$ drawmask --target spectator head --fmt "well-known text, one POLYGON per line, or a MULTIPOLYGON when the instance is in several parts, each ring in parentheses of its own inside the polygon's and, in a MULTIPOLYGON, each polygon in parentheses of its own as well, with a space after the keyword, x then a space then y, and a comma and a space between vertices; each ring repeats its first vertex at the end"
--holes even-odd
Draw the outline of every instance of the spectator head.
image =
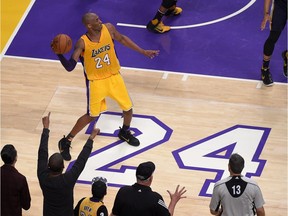
POLYGON ((17 157, 17 152, 15 148, 12 144, 7 144, 2 148, 1 153, 1 157, 4 163, 7 164, 12 165, 15 161, 16 163, 17 157))
POLYGON ((50 156, 48 163, 48 165, 49 169, 53 172, 58 172, 56 173, 60 172, 62 173, 62 172, 64 168, 64 163, 62 155, 59 153, 54 153, 54 154, 50 156))
POLYGON ((137 180, 144 181, 150 178, 153 174, 155 170, 155 164, 153 162, 149 161, 147 162, 146 162, 139 164, 139 165, 136 170, 136 176, 137 180))
POLYGON ((93 177, 92 184, 92 192, 93 198, 98 198, 96 199, 102 200, 107 193, 107 179, 103 177, 95 177, 94 179, 93 177))
POLYGON ((229 160, 229 168, 231 173, 231 171, 235 174, 241 174, 242 171, 244 167, 244 161, 243 157, 236 153, 235 153, 233 154, 232 154, 229 160))

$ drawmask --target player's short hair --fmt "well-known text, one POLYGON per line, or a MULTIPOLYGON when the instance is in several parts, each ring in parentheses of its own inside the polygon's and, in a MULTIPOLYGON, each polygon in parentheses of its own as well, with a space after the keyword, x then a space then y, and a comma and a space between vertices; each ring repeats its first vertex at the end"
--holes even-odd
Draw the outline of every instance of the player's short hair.
POLYGON ((1 157, 4 163, 7 164, 13 164, 14 160, 15 161, 17 154, 17 152, 15 148, 12 144, 7 144, 2 148, 1 153, 1 157))
POLYGON ((233 154, 232 154, 229 160, 229 165, 232 172, 236 174, 240 174, 242 171, 243 170, 245 161, 244 161, 243 157, 236 153, 235 153, 233 154))

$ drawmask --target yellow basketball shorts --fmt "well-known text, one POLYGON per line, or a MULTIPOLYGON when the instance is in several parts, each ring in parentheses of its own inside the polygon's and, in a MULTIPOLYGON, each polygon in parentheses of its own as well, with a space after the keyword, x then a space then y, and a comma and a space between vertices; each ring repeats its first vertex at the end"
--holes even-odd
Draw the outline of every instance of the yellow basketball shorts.
POLYGON ((109 77, 105 79, 95 80, 88 80, 87 87, 87 112, 90 116, 94 117, 99 116, 99 114, 107 110, 107 106, 105 98, 109 97, 116 101, 121 109, 124 111, 130 110, 133 106, 132 101, 128 93, 126 86, 122 77, 120 73, 109 77))

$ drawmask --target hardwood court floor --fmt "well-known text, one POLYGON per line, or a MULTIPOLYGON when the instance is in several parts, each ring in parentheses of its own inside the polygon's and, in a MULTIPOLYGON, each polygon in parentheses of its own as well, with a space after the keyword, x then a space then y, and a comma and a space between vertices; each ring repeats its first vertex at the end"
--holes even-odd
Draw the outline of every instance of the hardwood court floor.
MULTIPOLYGON (((122 73, 134 103, 134 114, 155 116, 174 130, 168 142, 153 149, 142 153, 123 162, 122 165, 136 166, 143 161, 152 160, 157 165, 152 188, 162 194, 167 204, 169 204, 169 196, 166 190, 174 190, 177 184, 187 187, 187 198, 180 201, 176 207, 175 214, 180 216, 209 215, 209 197, 198 196, 200 190, 205 179, 214 179, 216 173, 179 169, 171 153, 175 150, 235 125, 247 125, 271 128, 269 136, 259 159, 267 160, 266 164, 260 177, 253 177, 261 187, 266 204, 265 205, 266 215, 280 216, 287 215, 287 85, 277 84, 269 88, 257 86, 258 82, 254 81, 194 76, 184 77, 180 74, 166 74, 162 72, 147 72, 138 70, 122 69, 122 73)), ((31 216, 42 215, 42 195, 38 182, 36 172, 37 154, 42 126, 41 118, 51 110, 51 118, 49 150, 50 154, 57 151, 57 142, 63 135, 68 133, 79 116, 83 114, 86 106, 84 82, 81 66, 77 66, 76 72, 66 73, 59 62, 3 57, 1 64, 1 146, 8 143, 14 144, 18 151, 18 161, 15 167, 27 177, 32 197, 32 204, 31 209, 23 214, 31 216)), ((75 159, 87 138, 83 130, 75 139, 71 150, 72 158, 75 159)), ((90 195, 90 185, 76 184, 74 195, 74 205, 81 197, 90 195)), ((110 213, 118 187, 109 187, 107 195, 104 200, 110 213)), ((96 138, 93 150, 99 149, 114 141, 115 137, 104 137, 100 136, 96 138)), ((118 106, 112 101, 108 100, 109 111, 120 112, 118 106)))

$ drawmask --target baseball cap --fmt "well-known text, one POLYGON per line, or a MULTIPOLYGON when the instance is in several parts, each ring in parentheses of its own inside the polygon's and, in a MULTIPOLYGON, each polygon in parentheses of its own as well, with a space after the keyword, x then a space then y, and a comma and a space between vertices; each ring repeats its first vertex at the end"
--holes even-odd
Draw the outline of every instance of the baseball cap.
POLYGON ((107 192, 107 179, 103 177, 95 177, 94 179, 93 177, 92 184, 92 194, 94 198, 102 199, 106 194, 107 192))
POLYGON ((139 164, 139 165, 136 170, 136 175, 137 179, 141 180, 145 180, 149 178, 153 173, 155 170, 155 164, 153 162, 149 161, 147 162, 146 162, 139 164))

